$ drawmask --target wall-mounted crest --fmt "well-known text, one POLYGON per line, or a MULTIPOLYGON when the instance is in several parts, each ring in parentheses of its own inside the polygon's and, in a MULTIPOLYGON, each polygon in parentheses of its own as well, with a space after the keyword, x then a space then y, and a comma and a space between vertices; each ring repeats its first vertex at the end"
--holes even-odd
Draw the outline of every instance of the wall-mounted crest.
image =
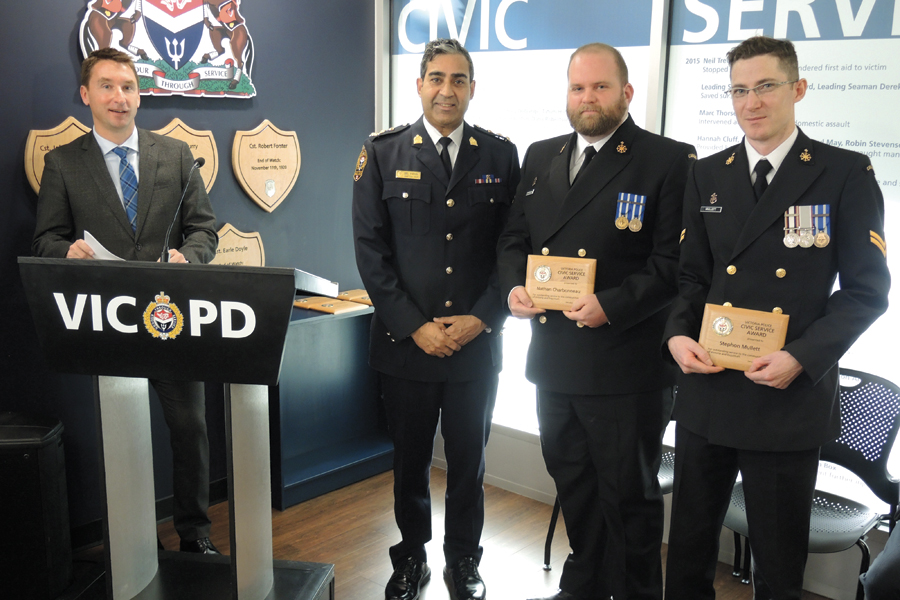
POLYGON ((138 74, 141 95, 176 95, 250 98, 257 94, 250 76, 253 60, 253 42, 240 11, 241 0, 87 0, 87 9, 80 28, 80 45, 84 57, 99 48, 113 47, 133 55, 138 74))

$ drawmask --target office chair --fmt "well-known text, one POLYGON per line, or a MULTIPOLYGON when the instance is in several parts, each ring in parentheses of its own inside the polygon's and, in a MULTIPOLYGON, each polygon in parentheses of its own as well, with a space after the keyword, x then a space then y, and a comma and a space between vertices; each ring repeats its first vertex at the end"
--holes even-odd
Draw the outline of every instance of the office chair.
MULTIPOLYGON (((820 460, 842 466, 860 478, 878 498, 890 505, 890 512, 883 515, 855 501, 827 492, 816 490, 811 513, 809 553, 829 553, 843 551, 856 544, 861 551, 860 575, 868 570, 870 558, 865 536, 882 520, 887 520, 891 531, 896 523, 900 501, 900 481, 888 472, 887 463, 900 427, 900 388, 887 380, 859 371, 840 369, 840 404, 842 428, 840 437, 821 448, 820 460)), ((742 583, 750 584, 750 562, 752 542, 744 545, 744 561, 741 569, 740 537, 747 538, 748 531, 742 482, 736 482, 723 525, 734 532, 735 546, 734 576, 742 576, 742 583)), ((864 596, 862 584, 858 582, 856 599, 863 600, 864 596)))

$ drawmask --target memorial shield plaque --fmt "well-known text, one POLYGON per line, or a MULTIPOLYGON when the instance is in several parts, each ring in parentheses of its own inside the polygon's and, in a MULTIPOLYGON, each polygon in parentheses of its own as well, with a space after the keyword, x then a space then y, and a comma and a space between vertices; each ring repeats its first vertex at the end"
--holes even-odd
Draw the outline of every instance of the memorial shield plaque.
POLYGON ((219 165, 219 158, 217 148, 212 131, 206 131, 196 130, 188 126, 179 119, 175 117, 170 123, 161 129, 153 131, 155 133, 183 141, 187 143, 195 159, 202 157, 206 160, 204 166, 199 168, 207 193, 211 190, 217 176, 219 165))
POLYGON ((299 144, 296 133, 281 131, 268 120, 264 120, 258 127, 251 131, 236 131, 232 151, 232 163, 236 178, 249 197, 262 208, 268 212, 273 212, 285 198, 296 182, 299 172, 301 158, 299 144))
POLYGON ((219 241, 215 257, 210 264, 265 267, 264 247, 259 232, 245 233, 238 230, 232 225, 227 222, 218 232, 219 241))
POLYGON ((27 178, 35 193, 40 193, 40 184, 45 163, 45 154, 57 147, 73 141, 84 134, 90 132, 91 128, 86 126, 73 117, 70 116, 59 125, 49 130, 31 130, 27 138, 24 156, 25 169, 27 178))

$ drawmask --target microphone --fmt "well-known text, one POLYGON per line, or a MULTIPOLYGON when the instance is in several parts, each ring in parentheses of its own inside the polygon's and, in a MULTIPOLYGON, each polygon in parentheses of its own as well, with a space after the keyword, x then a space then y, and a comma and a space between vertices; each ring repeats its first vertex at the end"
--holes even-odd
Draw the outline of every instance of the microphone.
POLYGON ((169 262, 169 241, 172 229, 177 218, 193 173, 196 169, 201 167, 205 164, 205 160, 203 157, 199 157, 194 161, 189 173, 188 179, 185 185, 171 224, 168 229, 166 235, 163 248, 160 259, 160 262, 165 263, 169 262))

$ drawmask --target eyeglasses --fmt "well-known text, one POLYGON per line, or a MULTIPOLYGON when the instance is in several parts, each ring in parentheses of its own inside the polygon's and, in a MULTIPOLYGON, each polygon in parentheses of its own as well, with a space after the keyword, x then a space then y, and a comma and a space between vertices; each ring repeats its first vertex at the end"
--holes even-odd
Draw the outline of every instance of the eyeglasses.
POLYGON ((725 93, 730 95, 735 100, 739 100, 747 98, 752 90, 759 97, 768 94, 772 92, 779 87, 783 85, 796 83, 799 79, 797 80, 789 81, 764 83, 752 88, 745 88, 735 87, 725 91, 725 93))

